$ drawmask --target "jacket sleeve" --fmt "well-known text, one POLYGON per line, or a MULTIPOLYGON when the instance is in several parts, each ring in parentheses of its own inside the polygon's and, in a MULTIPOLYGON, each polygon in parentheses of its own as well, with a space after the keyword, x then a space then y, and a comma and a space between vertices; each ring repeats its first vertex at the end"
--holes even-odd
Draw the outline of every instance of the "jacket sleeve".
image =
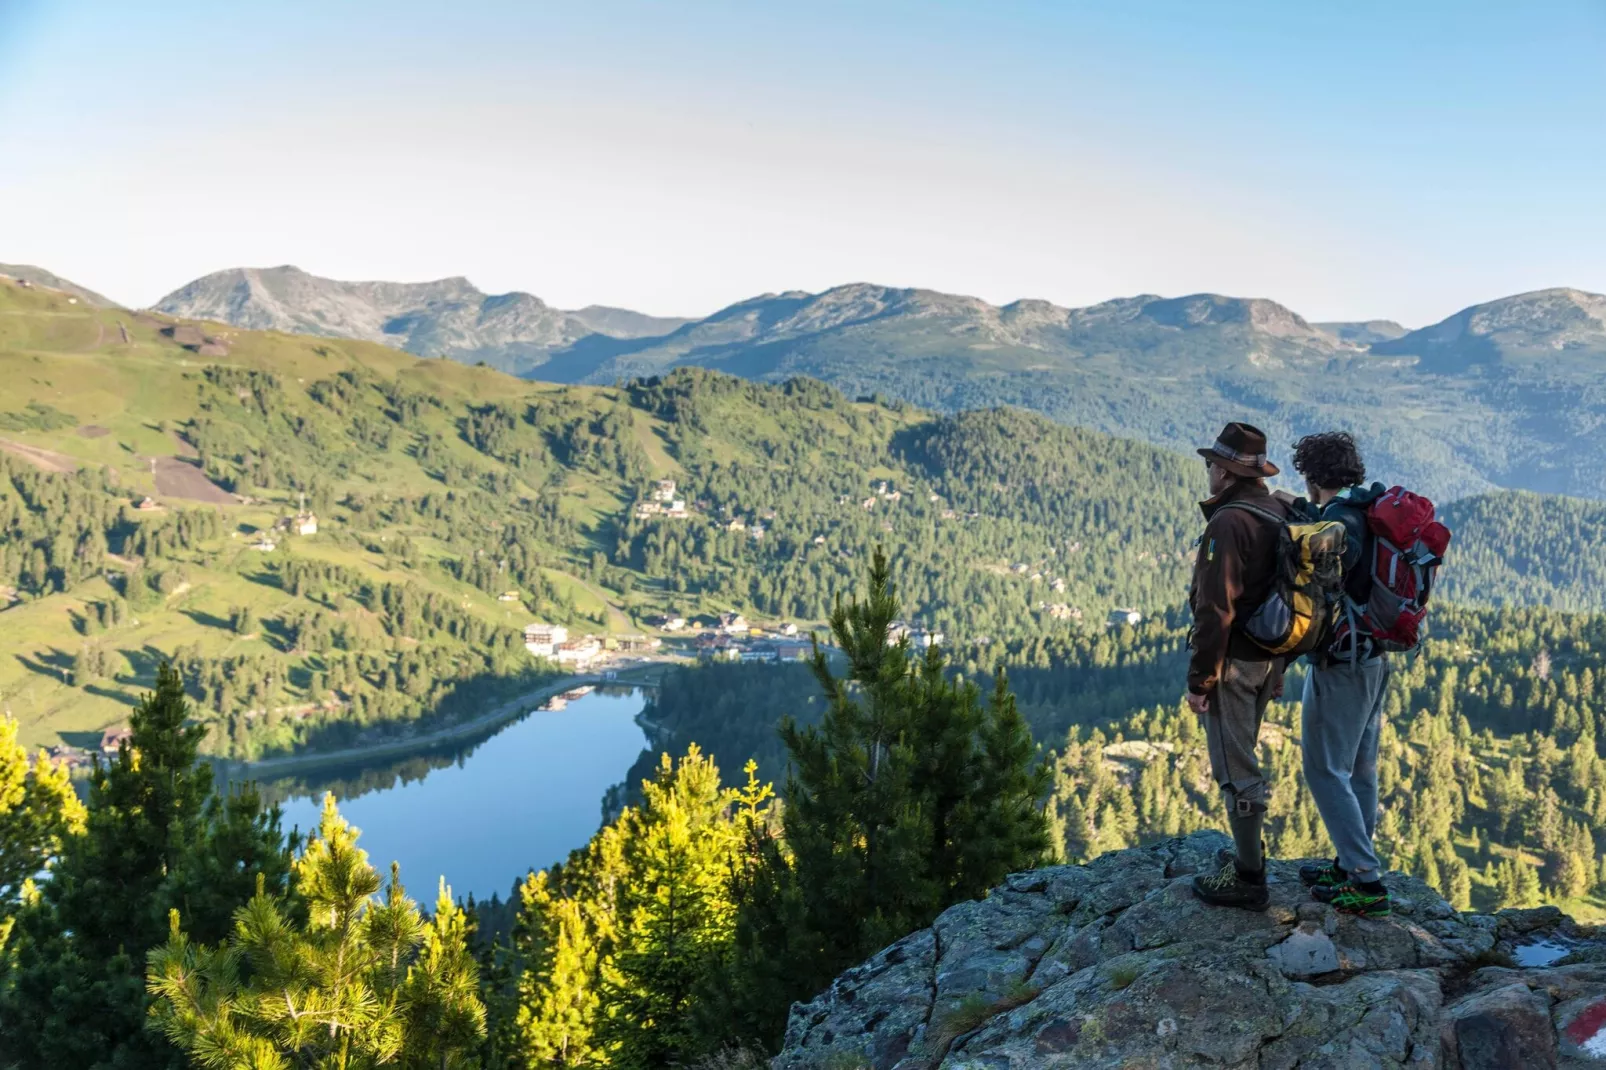
POLYGON ((1232 510, 1222 509, 1208 524, 1199 548, 1194 574, 1192 652, 1188 676, 1188 688, 1192 693, 1207 694, 1215 689, 1227 655, 1231 630, 1235 617, 1235 601, 1243 594, 1242 565, 1245 555, 1245 526, 1232 510))

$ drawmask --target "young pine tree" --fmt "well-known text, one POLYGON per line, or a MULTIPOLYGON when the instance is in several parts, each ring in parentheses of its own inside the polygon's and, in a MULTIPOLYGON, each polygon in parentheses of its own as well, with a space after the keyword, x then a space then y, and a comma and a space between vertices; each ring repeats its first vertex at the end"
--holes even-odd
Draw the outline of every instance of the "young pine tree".
POLYGON ((235 933, 216 948, 190 940, 175 909, 167 943, 150 953, 148 975, 154 1024, 180 1049, 202 1066, 279 1068, 322 1067, 362 1070, 383 1066, 452 1068, 472 1065, 469 1056, 484 1035, 484 1009, 478 994, 478 970, 468 947, 468 923, 443 885, 435 919, 427 923, 406 894, 393 865, 389 882, 383 882, 357 844, 357 833, 339 816, 332 795, 326 798, 318 832, 294 866, 294 897, 260 890, 236 915, 235 933))
POLYGON ((721 959, 732 934, 733 906, 729 897, 729 864, 740 833, 730 814, 737 793, 721 788, 719 769, 692 744, 678 765, 663 754, 656 779, 643 783, 643 805, 627 810, 620 820, 626 877, 620 889, 618 912, 620 922, 613 953, 605 968, 602 998, 607 1009, 597 1032, 615 1070, 649 1070, 686 1061, 698 1048, 693 1012, 706 977, 721 959))
MULTIPOLYGON (((1049 852, 1048 824, 1040 805, 1050 783, 1001 673, 987 705, 973 685, 948 676, 941 652, 933 646, 920 661, 911 660, 906 641, 888 642, 889 629, 899 612, 885 555, 874 553, 867 600, 835 607, 829 624, 847 664, 845 675, 835 675, 824 651, 816 650, 814 670, 828 705, 818 727, 781 726, 793 767, 783 814, 784 850, 770 850, 767 864, 784 867, 765 879, 737 883, 750 893, 763 893, 741 904, 738 944, 767 935, 769 947, 743 947, 746 969, 755 970, 773 1004, 744 1008, 743 1019, 758 1023, 758 1033, 746 1038, 767 1046, 777 1041, 789 1002, 815 993, 841 970, 934 919, 947 905, 983 894, 1009 872, 1034 866, 1049 852), (784 906, 789 932, 752 914, 784 906), (774 964, 784 963, 790 984, 776 992, 774 964)), ((743 1001, 740 975, 730 978, 733 1006, 743 1001)))
POLYGON ((221 932, 241 900, 231 897, 246 882, 281 879, 287 864, 275 817, 264 817, 254 796, 236 804, 232 815, 207 809, 212 787, 210 767, 196 761, 202 726, 188 724, 190 711, 179 676, 164 663, 155 686, 130 716, 131 737, 110 764, 92 773, 83 835, 69 840, 37 903, 19 914, 13 937, 15 959, 0 997, 0 1065, 141 1068, 183 1066, 183 1056, 146 1028, 147 1001, 142 978, 146 950, 162 942, 164 911, 190 895, 200 929, 221 932), (211 886, 205 873, 228 878, 211 886))
POLYGON ((35 875, 53 865, 64 843, 84 831, 85 810, 72 787, 67 769, 50 761, 43 753, 30 760, 25 748, 17 743, 18 724, 12 717, 0 715, 0 953, 4 952, 14 913, 35 875))

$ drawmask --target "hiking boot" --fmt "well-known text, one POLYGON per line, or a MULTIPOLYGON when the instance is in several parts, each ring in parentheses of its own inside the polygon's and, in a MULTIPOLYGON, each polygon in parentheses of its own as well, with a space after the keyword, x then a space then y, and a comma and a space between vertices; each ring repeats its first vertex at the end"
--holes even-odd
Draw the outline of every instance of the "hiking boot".
MULTIPOLYGON (((1218 849, 1217 858, 1218 866, 1235 864, 1238 857, 1236 847, 1227 847, 1218 849)), ((1269 861, 1270 856, 1264 841, 1262 841, 1262 859, 1269 861)))
POLYGON ((1269 892, 1266 885, 1264 873, 1247 875, 1238 870, 1235 862, 1228 862, 1215 874, 1195 877, 1193 882, 1194 894, 1203 901, 1210 904, 1259 911, 1264 911, 1269 906, 1269 892))
POLYGON ((1347 874, 1338 864, 1336 857, 1332 862, 1308 863, 1300 867, 1299 875, 1302 883, 1308 887, 1331 886, 1343 883, 1347 878, 1347 874))
POLYGON ((1381 890, 1369 890, 1347 879, 1335 885, 1317 885, 1312 887, 1313 897, 1332 906, 1339 912, 1372 918, 1390 917, 1392 911, 1389 891, 1379 883, 1374 887, 1381 890))

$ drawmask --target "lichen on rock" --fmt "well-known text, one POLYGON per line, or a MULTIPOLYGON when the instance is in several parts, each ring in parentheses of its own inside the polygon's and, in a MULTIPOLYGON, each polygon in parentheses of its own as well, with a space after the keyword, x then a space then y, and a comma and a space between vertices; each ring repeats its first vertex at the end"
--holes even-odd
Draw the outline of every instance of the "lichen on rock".
POLYGON ((1088 865, 1050 867, 1011 876, 985 899, 961 904, 841 977, 817 998, 793 1006, 784 1046, 772 1070, 857 1066, 880 1070, 1022 1070, 1209 1067, 1254 1070, 1502 1070, 1606 1068, 1606 963, 1606 946, 1554 910, 1459 914, 1425 883, 1398 873, 1387 874, 1396 912, 1383 920, 1346 916, 1312 900, 1297 878, 1298 861, 1270 863, 1271 907, 1262 914, 1204 905, 1191 894, 1191 875, 1213 867, 1226 837, 1208 832, 1100 856, 1088 865), (1568 956, 1550 967, 1516 968, 1514 951, 1540 938, 1564 942, 1568 956))

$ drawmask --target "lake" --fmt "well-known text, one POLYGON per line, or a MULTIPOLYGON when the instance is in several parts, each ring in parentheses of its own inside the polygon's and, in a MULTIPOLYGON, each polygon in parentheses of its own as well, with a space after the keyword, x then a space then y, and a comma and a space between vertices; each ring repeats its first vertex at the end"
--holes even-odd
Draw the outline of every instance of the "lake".
POLYGON ((284 827, 316 828, 324 791, 334 791, 343 817, 362 832, 358 843, 381 872, 397 860, 409 895, 426 905, 434 902, 438 878, 444 874, 456 897, 489 898, 494 891, 504 898, 526 873, 565 859, 571 850, 584 845, 601 825, 602 798, 609 787, 620 782, 648 741, 634 719, 645 703, 643 691, 611 688, 571 700, 564 710, 535 710, 482 740, 427 754, 344 767, 263 783, 263 791, 284 807, 284 827))

